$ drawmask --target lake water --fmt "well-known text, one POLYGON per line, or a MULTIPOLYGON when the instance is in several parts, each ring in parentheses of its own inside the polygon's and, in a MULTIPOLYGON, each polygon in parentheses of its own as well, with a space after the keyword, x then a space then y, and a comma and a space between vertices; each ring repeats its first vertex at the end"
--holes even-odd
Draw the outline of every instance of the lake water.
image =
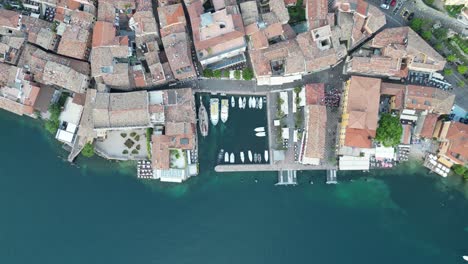
MULTIPOLYGON (((0 111, 1 128, 0 135, 3 143, 0 155, 0 263, 11 264, 30 263, 64 264, 101 263, 201 263, 358 263, 362 264, 389 263, 463 263, 461 256, 468 255, 468 189, 455 176, 445 179, 429 174, 417 164, 409 164, 395 170, 370 173, 338 172, 340 184, 333 186, 325 185, 325 172, 302 172, 298 174, 300 185, 293 187, 275 187, 276 174, 263 172, 218 174, 213 172, 210 164, 200 166, 202 174, 180 185, 143 181, 136 178, 133 164, 108 162, 98 158, 77 160, 79 168, 61 160, 66 154, 60 147, 41 127, 39 123, 28 118, 22 118, 0 111), (316 184, 307 184, 312 179, 316 184)), ((209 144, 201 143, 200 156, 212 154, 209 144)))

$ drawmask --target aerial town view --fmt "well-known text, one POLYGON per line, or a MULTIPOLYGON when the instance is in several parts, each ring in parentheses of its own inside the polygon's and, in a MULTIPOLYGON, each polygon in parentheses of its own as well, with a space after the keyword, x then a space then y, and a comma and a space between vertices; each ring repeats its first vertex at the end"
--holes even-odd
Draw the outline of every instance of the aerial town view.
MULTIPOLYGON (((214 203, 229 204, 227 196, 237 183, 246 188, 268 188, 238 195, 239 204, 259 203, 262 191, 278 200, 275 206, 292 206, 293 194, 307 188, 319 198, 337 192, 335 199, 355 200, 352 206, 360 207, 373 199, 378 206, 371 210, 396 210, 419 218, 399 220, 400 228, 388 223, 387 230, 402 230, 436 214, 448 216, 427 224, 426 229, 453 228, 430 242, 423 230, 409 238, 401 237, 368 255, 349 249, 342 251, 358 256, 359 263, 461 263, 468 258, 468 0, 109 0, 0 0, 0 108, 5 130, 4 162, 14 164, 14 172, 0 171, 0 175, 47 173, 60 176, 76 170, 78 175, 127 173, 132 176, 119 180, 161 192, 185 190, 180 196, 211 202, 226 226, 234 218, 214 203), (413 203, 411 209, 398 205, 424 192, 431 193, 440 212, 418 212, 427 206, 413 203), (377 261, 381 254, 391 251, 417 252, 412 260, 399 256, 377 261), (32 173, 20 172, 31 159, 41 166, 29 165, 32 173), (220 199, 201 198, 208 188, 220 199), (97 163, 103 172, 88 172, 97 163), (214 184, 222 184, 224 191, 211 189, 214 184), (428 241, 413 249, 417 242, 428 241), (458 218, 453 224, 446 219, 458 218)), ((196 253, 218 245, 209 243, 179 250, 194 259, 173 256, 129 258, 139 252, 127 249, 126 256, 116 257, 111 263, 300 263, 308 260, 304 252, 278 253, 277 257, 265 255, 284 246, 266 241, 290 239, 290 243, 335 243, 331 240, 301 241, 278 233, 277 237, 245 242, 263 244, 260 252, 227 243, 242 254, 225 256, 196 253)), ((276 223, 294 221, 283 217, 291 213, 256 208, 259 217, 274 218, 276 223)), ((62 263, 77 253, 66 247, 62 256, 46 257, 37 263, 62 263)), ((27 254, 17 259, 12 245, 3 263, 34 263, 27 254)), ((344 256, 326 259, 332 248, 317 254, 317 263, 344 263, 344 256)), ((166 201, 161 212, 175 218, 192 218, 174 213, 166 194, 156 199, 166 201)), ((129 199, 117 198, 127 211, 135 211, 128 203, 144 198, 134 198, 123 189, 115 190, 129 199)), ((71 263, 110 263, 84 256, 71 263)), ((333 224, 315 215, 310 217, 330 229, 333 224)), ((236 237, 247 231, 239 225, 229 236, 236 237)), ((75 187, 97 189, 99 182, 75 187)), ((368 234, 361 238, 366 245, 375 239, 368 234)), ((248 208, 238 209, 236 218, 247 213, 248 208)), ((330 218, 349 217, 329 211, 330 218)), ((176 241, 171 241, 164 250, 174 249, 176 241)), ((206 241, 216 241, 215 230, 206 241)), ((4 190, 16 190, 5 181, 4 190)), ((203 234, 183 239, 194 241, 203 234)), ((330 209, 321 203, 325 215, 330 209)), ((13 192, 4 201, 15 198, 13 192)), ((357 242, 346 237, 347 244, 357 242)))

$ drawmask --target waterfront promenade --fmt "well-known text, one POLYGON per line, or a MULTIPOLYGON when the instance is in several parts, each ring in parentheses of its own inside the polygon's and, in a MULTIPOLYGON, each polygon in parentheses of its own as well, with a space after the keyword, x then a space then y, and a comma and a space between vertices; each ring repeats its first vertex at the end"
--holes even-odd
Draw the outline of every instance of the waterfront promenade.
POLYGON ((222 165, 218 165, 214 168, 216 172, 237 172, 260 171, 270 171, 293 170, 299 170, 303 171, 312 170, 330 170, 337 169, 337 167, 333 165, 318 165, 320 166, 305 165, 297 163, 279 163, 277 164, 238 164, 222 165))

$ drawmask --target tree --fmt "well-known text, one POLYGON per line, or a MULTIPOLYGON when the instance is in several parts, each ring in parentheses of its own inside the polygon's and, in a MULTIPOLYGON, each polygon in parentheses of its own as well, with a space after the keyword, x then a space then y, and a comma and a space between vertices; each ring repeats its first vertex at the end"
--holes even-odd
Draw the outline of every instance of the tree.
POLYGON ((223 77, 228 78, 230 77, 230 71, 229 70, 225 70, 223 73, 223 77))
POLYGON ((204 69, 203 72, 203 76, 209 78, 213 77, 213 71, 210 69, 204 69))
POLYGON ((249 68, 245 68, 242 72, 242 78, 245 80, 249 80, 253 79, 254 75, 253 76, 253 71, 249 68))
POLYGON ((298 86, 294 88, 294 92, 297 94, 298 94, 302 91, 302 87, 300 86, 298 86))
POLYGON ((240 80, 241 76, 241 74, 240 70, 235 70, 234 75, 234 76, 236 80, 240 80))
POLYGON ((428 40, 430 40, 432 36, 432 32, 428 30, 424 31, 423 30, 422 35, 423 39, 428 40))
POLYGON ((453 62, 458 58, 453 54, 449 54, 451 55, 448 55, 446 59, 448 60, 446 61, 453 62))
POLYGON ((89 157, 87 158, 94 156, 94 148, 93 144, 88 142, 89 143, 86 143, 82 151, 81 150, 81 154, 85 157, 89 157))
POLYGON ((390 114, 383 114, 379 121, 379 127, 377 128, 375 140, 381 143, 386 147, 396 146, 400 143, 400 139, 403 133, 403 129, 401 124, 399 118, 390 114))
POLYGON ((455 174, 462 176, 465 180, 468 180, 468 168, 467 168, 463 166, 458 164, 454 164, 452 167, 452 171, 453 170, 455 174))
POLYGON ((442 43, 438 43, 435 45, 435 49, 439 51, 440 51, 444 48, 443 47, 442 43))
POLYGON ((467 72, 468 68, 468 67, 464 65, 460 65, 457 67, 457 71, 461 74, 463 74, 467 72))
POLYGON ((221 71, 219 70, 214 70, 213 72, 213 76, 216 78, 220 78, 221 76, 221 71))
POLYGON ((45 129, 52 134, 55 134, 57 131, 59 127, 60 123, 59 118, 61 111, 60 106, 56 103, 54 104, 52 104, 49 108, 50 117, 45 123, 45 129))
POLYGON ((421 29, 424 22, 423 19, 419 18, 415 18, 411 21, 410 26, 414 31, 415 31, 419 32, 421 29))
POLYGON ((449 76, 453 74, 453 70, 451 68, 448 68, 444 69, 444 74, 445 76, 449 76))
POLYGON ((448 35, 448 29, 441 27, 442 28, 435 29, 433 33, 433 34, 437 39, 442 40, 446 39, 448 35))

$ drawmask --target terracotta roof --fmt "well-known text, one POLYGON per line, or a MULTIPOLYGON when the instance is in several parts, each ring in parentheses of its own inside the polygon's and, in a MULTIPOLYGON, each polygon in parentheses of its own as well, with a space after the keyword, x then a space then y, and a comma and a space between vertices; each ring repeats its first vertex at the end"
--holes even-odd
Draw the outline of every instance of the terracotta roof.
POLYGON ((57 53, 74 58, 79 59, 86 59, 87 55, 87 50, 89 46, 91 36, 89 31, 81 28, 77 26, 69 25, 66 29, 62 36, 60 43, 58 47, 57 53))
POLYGON ((157 8, 158 12, 161 28, 164 28, 172 25, 181 23, 185 25, 186 23, 185 16, 182 4, 176 4, 174 5, 170 5, 159 7, 157 8))
POLYGON ((328 5, 328 0, 307 0, 306 3, 307 19, 309 27, 309 30, 327 25, 328 5))
POLYGON ((325 146, 326 128, 327 116, 326 107, 322 105, 307 105, 307 135, 304 153, 304 158, 316 158, 323 159, 325 155, 325 146))
POLYGON ((388 95, 393 97, 394 99, 395 108, 400 110, 403 109, 404 105, 404 97, 406 89, 405 85, 390 83, 382 82, 381 87, 381 94, 384 95, 388 95))
POLYGON ((420 135, 421 137, 425 138, 432 139, 434 130, 438 119, 439 115, 431 113, 430 113, 426 115, 423 125, 420 135))
POLYGON ((447 134, 446 139, 448 139, 450 144, 447 154, 458 160, 462 161, 462 163, 468 161, 468 125, 462 123, 456 122, 452 122, 448 130, 447 134))
POLYGON ((4 27, 15 28, 15 29, 19 27, 18 23, 19 21, 19 14, 16 12, 4 9, 0 9, 0 27, 4 27))
POLYGON ((119 42, 117 37, 116 36, 116 30, 113 24, 108 22, 101 21, 97 21, 95 24, 93 32, 92 46, 94 47, 109 46, 119 45, 119 42))
POLYGON ((323 105, 324 104, 323 100, 325 96, 325 88, 323 83, 313 83, 309 84, 306 84, 305 88, 306 100, 306 104, 308 105, 315 104, 319 104, 323 105))
POLYGON ((411 142, 411 137, 412 125, 408 124, 403 124, 402 127, 403 127, 403 131, 402 136, 400 142, 403 144, 409 145, 411 142))
POLYGON ((351 76, 350 83, 348 89, 348 96, 346 113, 349 115, 348 120, 348 124, 346 128, 345 141, 345 145, 351 147, 369 148, 371 145, 371 138, 375 137, 377 126, 381 80, 379 79, 355 76, 351 76))
POLYGON ((453 106, 455 98, 455 95, 437 88, 431 87, 412 85, 408 85, 406 94, 405 103, 405 107, 410 109, 421 110, 427 110, 442 114, 448 114, 453 106))

